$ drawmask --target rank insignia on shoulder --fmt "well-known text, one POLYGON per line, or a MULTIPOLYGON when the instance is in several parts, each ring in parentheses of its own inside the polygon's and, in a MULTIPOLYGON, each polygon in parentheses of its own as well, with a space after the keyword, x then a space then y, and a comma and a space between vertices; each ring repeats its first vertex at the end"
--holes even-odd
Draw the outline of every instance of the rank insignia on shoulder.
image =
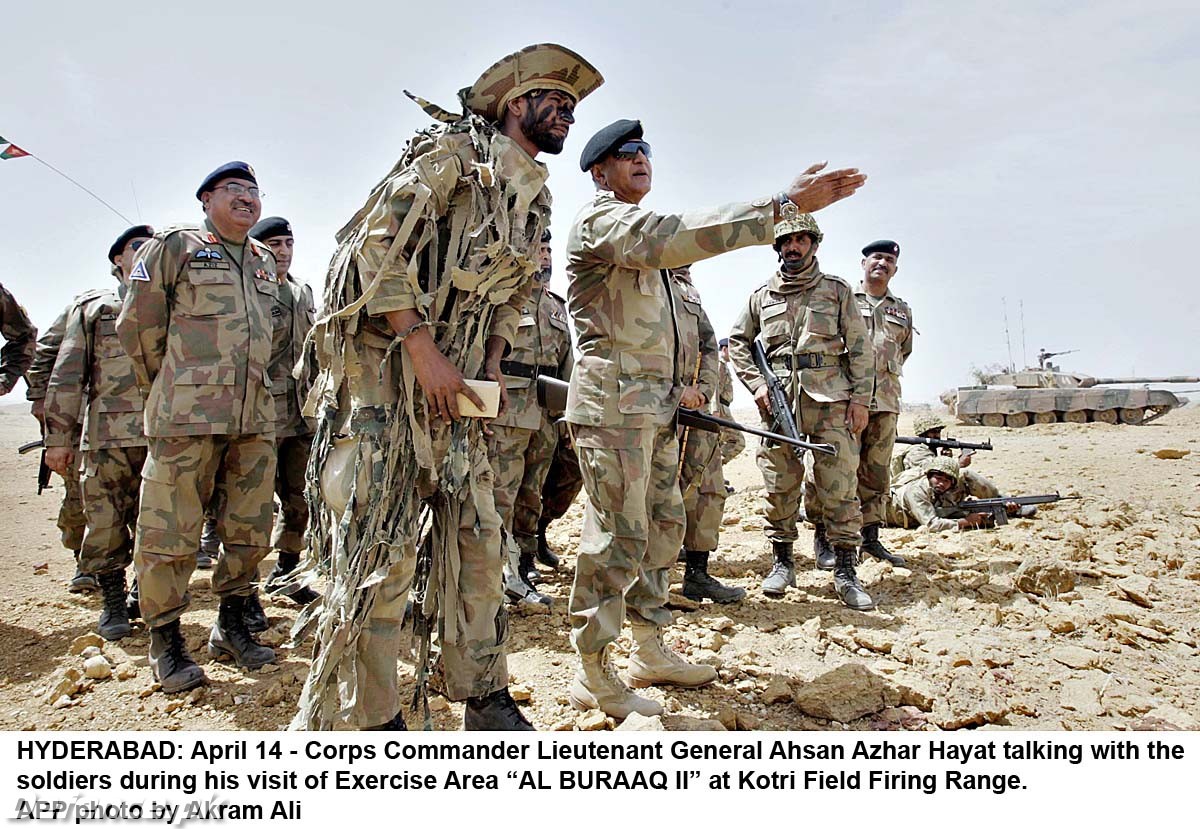
POLYGON ((907 322, 909 318, 908 315, 898 308, 889 307, 885 309, 885 313, 902 321, 907 322))
POLYGON ((272 278, 272 275, 264 269, 260 268, 255 271, 256 278, 267 280, 272 278))
POLYGON ((138 261, 136 265, 129 277, 131 281, 150 281, 150 277, 143 261, 138 261))
POLYGON ((217 244, 218 240, 214 233, 209 232, 204 235, 206 240, 209 244, 217 244))

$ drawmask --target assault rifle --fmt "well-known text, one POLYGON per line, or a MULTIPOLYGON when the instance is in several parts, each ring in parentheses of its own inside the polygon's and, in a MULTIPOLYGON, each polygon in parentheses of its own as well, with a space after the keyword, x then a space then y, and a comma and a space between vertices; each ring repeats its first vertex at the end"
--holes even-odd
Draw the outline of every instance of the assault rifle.
POLYGON ((1063 496, 1056 492, 1052 494, 1021 496, 1015 496, 981 499, 968 499, 961 502, 957 505, 958 509, 971 513, 982 513, 989 514, 996 525, 1008 524, 1007 504, 1012 503, 1022 506, 1052 503, 1066 499, 1081 499, 1080 495, 1073 495, 1063 496))
POLYGON ((43 440, 38 440, 21 445, 17 450, 20 455, 41 448, 41 454, 37 482, 37 494, 40 495, 50 484, 51 469, 47 466, 45 459, 45 449, 43 440))
MULTIPOLYGON (((836 447, 829 444, 812 443, 788 436, 754 428, 737 422, 685 407, 679 407, 677 411, 677 423, 683 426, 710 432, 719 432, 722 428, 735 430, 767 439, 791 445, 800 449, 831 455, 837 455, 836 447)), ((569 383, 546 375, 539 375, 537 379, 537 399, 540 406, 550 412, 555 413, 565 411, 569 383)))
MULTIPOLYGON (((798 440, 800 435, 791 407, 781 382, 769 366, 764 349, 757 338, 751 342, 752 355, 757 369, 766 382, 773 426, 776 431, 798 440)), ((803 449, 795 451, 799 460, 803 460, 803 449)))

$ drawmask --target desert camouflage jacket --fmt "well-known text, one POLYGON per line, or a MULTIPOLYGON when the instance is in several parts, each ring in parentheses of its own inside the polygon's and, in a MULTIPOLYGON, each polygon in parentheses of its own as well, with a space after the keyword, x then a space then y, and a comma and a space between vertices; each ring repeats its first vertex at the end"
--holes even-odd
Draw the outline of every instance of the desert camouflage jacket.
POLYGON ((914 469, 902 477, 891 489, 891 512, 895 514, 890 523, 910 527, 921 526, 932 532, 958 529, 958 519, 967 515, 958 505, 968 498, 1000 498, 1000 492, 991 481, 979 475, 964 473, 958 483, 943 495, 936 495, 928 478, 921 470, 914 469))
POLYGON ((26 398, 32 401, 41 400, 45 398, 50 377, 57 359, 70 313, 75 304, 89 297, 101 294, 102 290, 96 289, 77 296, 55 319, 47 330, 37 339, 35 356, 26 374, 27 389, 26 398))
POLYGON ((809 289, 798 291, 786 286, 779 272, 752 293, 730 332, 729 352, 734 368, 742 382, 753 394, 766 383, 752 360, 751 342, 761 336, 768 362, 794 404, 798 406, 797 383, 813 399, 823 402, 851 401, 865 406, 870 404, 874 377, 872 350, 866 329, 850 286, 838 277, 821 273, 815 258, 810 273, 817 277, 809 289), (804 359, 818 363, 813 368, 792 368, 792 359, 804 359))
POLYGON ((910 469, 919 469, 938 455, 933 448, 922 444, 895 444, 891 464, 891 471, 893 476, 899 475, 910 469))
POLYGON ((909 305, 889 291, 878 305, 873 307, 869 299, 864 286, 860 284, 855 296, 874 348, 875 382, 871 411, 900 413, 901 385, 900 379, 904 364, 912 352, 913 340, 912 314, 909 305))
POLYGON ((204 226, 176 226, 160 231, 141 249, 117 323, 117 335, 129 356, 146 399, 145 432, 148 437, 220 434, 254 434, 274 432, 275 409, 268 369, 272 343, 272 311, 279 294, 273 255, 266 246, 248 237, 238 257, 237 246, 224 242, 207 219, 204 226))
POLYGON ((682 364, 685 370, 683 381, 685 386, 692 385, 695 376, 697 386, 706 399, 705 411, 713 412, 719 387, 718 366, 720 362, 715 331, 701 304, 700 296, 687 272, 672 270, 671 287, 677 313, 682 364))
POLYGON ((732 373, 728 362, 718 357, 718 386, 717 415, 727 418, 731 417, 731 406, 734 400, 734 390, 732 373))
POLYGON ((37 331, 24 309, 4 287, 0 284, 0 335, 6 341, 0 351, 0 394, 4 394, 11 390, 19 378, 25 374, 34 359, 37 337, 37 331))
POLYGON ((116 334, 116 320, 122 306, 122 290, 83 294, 70 309, 58 354, 46 391, 45 404, 46 446, 73 446, 82 427, 82 450, 146 445, 143 430, 143 398, 133 366, 116 334))
MULTIPOLYGON (((505 361, 511 364, 519 364, 524 368, 550 369, 553 375, 564 380, 569 379, 574 361, 567 313, 564 299, 544 288, 534 288, 534 294, 523 307, 516 335, 505 361)), ((546 415, 537 402, 535 383, 532 378, 507 374, 505 380, 509 398, 509 409, 492 422, 497 425, 533 430, 540 429, 545 422, 546 415)))
POLYGON ((580 354, 570 385, 566 418, 571 423, 603 427, 636 428, 668 423, 678 405, 679 398, 692 373, 678 344, 683 340, 678 322, 687 311, 673 294, 665 269, 677 268, 750 245, 768 244, 772 241, 773 211, 770 201, 729 205, 714 209, 664 215, 618 200, 612 192, 601 191, 577 215, 566 246, 569 278, 568 300, 580 354))
POLYGON ((294 279, 290 274, 279 286, 279 299, 271 310, 273 327, 272 348, 268 374, 274 399, 276 438, 282 438, 310 434, 314 428, 313 420, 303 418, 301 412, 312 381, 312 362, 305 350, 308 335, 315 321, 316 310, 311 287, 294 279), (299 381, 293 374, 298 365, 300 376, 299 381))

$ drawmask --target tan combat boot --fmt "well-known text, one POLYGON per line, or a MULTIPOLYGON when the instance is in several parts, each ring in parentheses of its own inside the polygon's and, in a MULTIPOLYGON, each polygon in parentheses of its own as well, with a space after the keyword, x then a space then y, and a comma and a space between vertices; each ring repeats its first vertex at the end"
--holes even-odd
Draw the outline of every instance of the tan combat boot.
POLYGON ((661 628, 656 626, 633 624, 633 632, 637 647, 630 659, 628 674, 631 686, 640 688, 652 685, 662 685, 666 684, 684 687, 697 687, 705 685, 717 679, 717 670, 711 666, 694 664, 683 659, 664 644, 661 628))
POLYGON ((579 710, 599 709, 615 719, 624 719, 633 712, 649 717, 663 714, 662 706, 657 702, 637 695, 630 691, 616 673, 609 660, 610 647, 606 648, 599 653, 581 654, 581 665, 575 676, 569 695, 571 704, 579 710))

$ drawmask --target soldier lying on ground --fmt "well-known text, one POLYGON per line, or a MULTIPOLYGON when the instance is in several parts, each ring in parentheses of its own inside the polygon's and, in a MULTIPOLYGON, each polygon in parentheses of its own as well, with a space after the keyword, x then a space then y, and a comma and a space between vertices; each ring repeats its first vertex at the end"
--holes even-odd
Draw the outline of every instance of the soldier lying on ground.
MULTIPOLYGON (((889 526, 907 528, 924 527, 931 531, 982 529, 990 526, 992 517, 987 513, 969 512, 960 505, 969 498, 998 498, 1002 496, 998 488, 988 479, 960 468, 955 458, 937 457, 928 462, 922 470, 911 470, 895 482, 890 494, 887 516, 889 526)), ((1011 503, 1006 505, 1009 516, 1032 517, 1036 512, 1036 507, 1011 503)))

